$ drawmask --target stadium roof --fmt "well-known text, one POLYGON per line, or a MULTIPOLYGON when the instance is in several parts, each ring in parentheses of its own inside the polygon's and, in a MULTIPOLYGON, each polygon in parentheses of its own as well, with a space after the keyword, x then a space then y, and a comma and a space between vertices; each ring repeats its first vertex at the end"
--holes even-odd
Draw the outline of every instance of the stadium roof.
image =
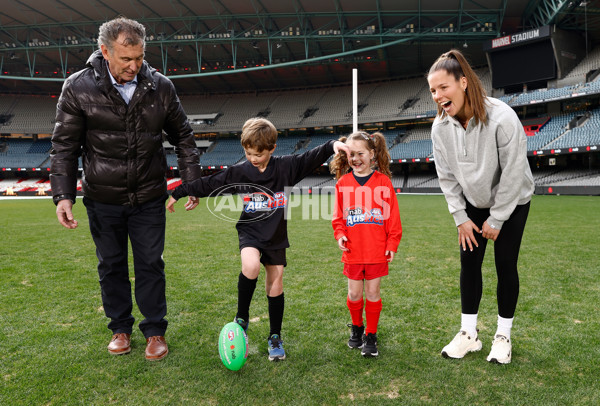
POLYGON ((439 54, 453 47, 461 48, 475 66, 487 64, 481 43, 489 39, 553 23, 563 29, 580 31, 590 45, 600 41, 600 1, 532 0, 176 0, 4 0, 0 16, 0 93, 59 93, 64 77, 82 68, 89 54, 97 48, 96 35, 100 24, 118 15, 124 15, 142 22, 147 28, 146 58, 150 64, 172 78, 180 93, 242 92, 346 84, 351 80, 351 68, 358 68, 361 82, 422 75, 439 54))

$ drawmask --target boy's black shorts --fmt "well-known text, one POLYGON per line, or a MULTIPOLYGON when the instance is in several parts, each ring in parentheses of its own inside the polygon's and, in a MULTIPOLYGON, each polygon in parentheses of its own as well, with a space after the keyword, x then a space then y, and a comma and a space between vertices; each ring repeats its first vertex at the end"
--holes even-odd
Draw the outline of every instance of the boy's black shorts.
POLYGON ((286 255, 286 248, 271 250, 255 247, 251 245, 245 245, 240 247, 240 252, 243 248, 250 247, 257 249, 261 253, 260 262, 264 265, 282 265, 285 267, 287 266, 286 255))

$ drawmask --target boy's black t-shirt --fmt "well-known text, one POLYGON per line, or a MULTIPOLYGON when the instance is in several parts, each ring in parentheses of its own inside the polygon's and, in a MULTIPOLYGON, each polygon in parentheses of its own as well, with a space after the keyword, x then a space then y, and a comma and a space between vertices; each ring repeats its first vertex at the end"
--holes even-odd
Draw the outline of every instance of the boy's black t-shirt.
POLYGON ((235 192, 241 195, 243 200, 243 210, 236 226, 238 233, 240 246, 250 246, 263 249, 278 249, 290 247, 287 235, 287 221, 284 214, 287 209, 289 196, 285 188, 290 188, 323 164, 333 153, 333 140, 299 155, 271 156, 265 171, 261 172, 248 161, 242 162, 217 173, 179 186, 173 191, 172 196, 178 200, 182 197, 189 196, 204 197, 222 192, 230 193, 235 192))

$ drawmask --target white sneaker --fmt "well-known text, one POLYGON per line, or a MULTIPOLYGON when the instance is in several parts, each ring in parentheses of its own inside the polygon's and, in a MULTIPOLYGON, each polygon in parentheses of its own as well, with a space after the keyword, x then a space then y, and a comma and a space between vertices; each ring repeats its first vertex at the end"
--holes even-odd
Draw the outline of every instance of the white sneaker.
POLYGON ((494 339, 492 345, 491 351, 487 358, 487 361, 500 364, 507 364, 511 362, 512 346, 510 340, 506 337, 502 335, 497 334, 494 339))
POLYGON ((473 352, 478 351, 482 349, 482 344, 477 335, 473 336, 469 335, 466 331, 460 330, 449 344, 444 347, 441 353, 443 357, 448 358, 453 358, 457 359, 462 358, 469 352, 473 352))

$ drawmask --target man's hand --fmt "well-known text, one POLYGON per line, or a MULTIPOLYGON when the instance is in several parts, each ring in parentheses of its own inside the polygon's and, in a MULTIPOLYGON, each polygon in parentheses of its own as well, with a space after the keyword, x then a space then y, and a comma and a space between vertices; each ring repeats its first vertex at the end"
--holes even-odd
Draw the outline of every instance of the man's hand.
POLYGON ((177 201, 176 199, 175 199, 171 196, 169 199, 169 200, 166 207, 167 207, 167 210, 172 213, 175 212, 174 206, 177 201))
POLYGON ((75 220, 72 213, 72 209, 73 203, 68 199, 63 199, 58 202, 56 212, 59 223, 65 227, 69 229, 73 229, 77 228, 78 224, 77 220, 75 220))

